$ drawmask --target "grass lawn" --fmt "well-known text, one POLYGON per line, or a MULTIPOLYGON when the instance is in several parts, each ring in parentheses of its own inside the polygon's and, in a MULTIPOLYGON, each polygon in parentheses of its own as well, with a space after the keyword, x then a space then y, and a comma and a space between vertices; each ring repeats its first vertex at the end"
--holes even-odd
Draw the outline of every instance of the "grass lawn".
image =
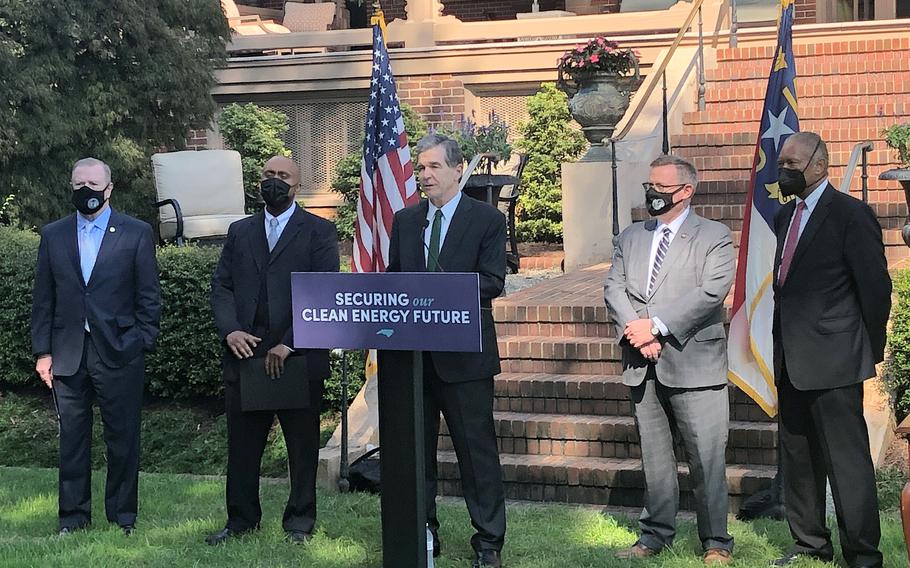
MULTIPOLYGON (((270 566, 308 566, 329 568, 382 566, 378 497, 361 494, 320 493, 316 538, 306 548, 285 543, 279 520, 287 492, 284 482, 264 482, 262 489, 264 515, 262 531, 236 542, 213 548, 202 543, 203 536, 224 526, 223 479, 167 474, 142 474, 138 532, 129 538, 104 520, 101 473, 94 475, 94 528, 65 537, 56 536, 56 470, 48 469, 0 468, 0 566, 25 567, 87 566, 96 567, 270 566)), ((604 516, 595 509, 556 505, 513 505, 508 510, 509 531, 503 558, 508 568, 530 568, 652 566, 666 568, 702 566, 692 522, 684 522, 674 548, 649 563, 613 560, 612 550, 635 542, 634 521, 604 516)), ((767 567, 767 560, 780 554, 790 545, 788 530, 783 522, 734 523, 730 527, 737 540, 735 567, 767 567)), ((454 501, 441 504, 443 554, 436 564, 442 568, 470 567, 471 551, 468 542, 471 530, 465 506, 454 501)), ((898 515, 894 511, 883 514, 883 543, 886 567, 906 566, 898 515)), ((817 562, 803 562, 803 568, 828 566, 817 562)))

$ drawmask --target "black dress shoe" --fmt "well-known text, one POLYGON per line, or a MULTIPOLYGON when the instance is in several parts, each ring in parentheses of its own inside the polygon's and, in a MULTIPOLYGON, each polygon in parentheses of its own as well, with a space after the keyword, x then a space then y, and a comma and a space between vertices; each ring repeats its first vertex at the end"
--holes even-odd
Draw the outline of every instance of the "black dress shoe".
POLYGON ((471 568, 501 568, 501 560, 499 551, 493 550, 485 550, 477 552, 471 568))
POLYGON ((132 535, 135 531, 136 530, 134 525, 132 524, 127 524, 125 525, 121 525, 121 531, 122 529, 124 536, 128 536, 132 535))
POLYGON ((227 527, 218 532, 210 535, 206 537, 205 541, 208 545, 213 546, 221 544, 232 538, 238 537, 253 531, 254 529, 252 528, 241 531, 235 531, 227 527))
POLYGON ((775 567, 779 567, 788 566, 797 562, 801 557, 810 558, 825 562, 832 562, 834 557, 828 557, 820 555, 816 555, 807 553, 803 553, 791 552, 784 556, 770 562, 770 566, 775 567))
POLYGON ((87 529, 88 525, 84 525, 80 526, 75 526, 71 527, 67 526, 61 527, 58 531, 58 536, 65 536, 73 533, 79 531, 87 529))
POLYGON ((312 534, 303 531, 291 530, 285 531, 287 540, 294 544, 307 544, 312 538, 312 534))

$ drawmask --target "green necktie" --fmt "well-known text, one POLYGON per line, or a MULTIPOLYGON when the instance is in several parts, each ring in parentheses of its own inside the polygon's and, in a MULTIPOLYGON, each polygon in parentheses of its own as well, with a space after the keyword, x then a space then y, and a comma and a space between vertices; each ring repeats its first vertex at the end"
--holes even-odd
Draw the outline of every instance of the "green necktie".
POLYGON ((435 213, 431 233, 427 262, 427 271, 432 272, 439 271, 439 266, 438 257, 440 250, 441 227, 443 216, 441 209, 437 209, 435 213))

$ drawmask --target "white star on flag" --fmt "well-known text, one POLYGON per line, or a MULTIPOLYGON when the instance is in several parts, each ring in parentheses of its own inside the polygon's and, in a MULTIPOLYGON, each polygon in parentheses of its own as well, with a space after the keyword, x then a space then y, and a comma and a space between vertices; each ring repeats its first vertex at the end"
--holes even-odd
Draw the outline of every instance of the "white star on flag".
POLYGON ((779 150, 780 146, 780 138, 783 136, 796 133, 785 123, 788 107, 784 107, 779 115, 775 116, 770 110, 768 113, 770 123, 767 131, 761 135, 761 139, 774 139, 775 148, 779 150))

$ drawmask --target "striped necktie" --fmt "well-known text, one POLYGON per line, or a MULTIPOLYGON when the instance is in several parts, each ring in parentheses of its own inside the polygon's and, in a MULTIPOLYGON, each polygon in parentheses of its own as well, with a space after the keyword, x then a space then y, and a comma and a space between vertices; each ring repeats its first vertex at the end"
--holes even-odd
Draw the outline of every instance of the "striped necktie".
POLYGON ((671 230, 669 227, 663 227, 663 235, 659 243, 652 268, 648 286, 648 296, 652 293, 658 275, 666 255, 670 240, 671 230))

